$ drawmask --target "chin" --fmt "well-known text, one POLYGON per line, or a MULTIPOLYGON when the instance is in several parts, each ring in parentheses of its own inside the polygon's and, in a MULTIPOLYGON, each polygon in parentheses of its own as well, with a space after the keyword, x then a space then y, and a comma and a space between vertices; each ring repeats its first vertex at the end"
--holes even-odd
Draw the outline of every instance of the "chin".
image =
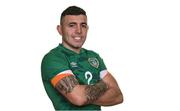
POLYGON ((75 47, 73 48, 77 48, 77 49, 82 47, 83 44, 78 44, 73 46, 75 47))
POLYGON ((80 46, 74 46, 75 49, 79 49, 83 46, 82 45, 80 46))

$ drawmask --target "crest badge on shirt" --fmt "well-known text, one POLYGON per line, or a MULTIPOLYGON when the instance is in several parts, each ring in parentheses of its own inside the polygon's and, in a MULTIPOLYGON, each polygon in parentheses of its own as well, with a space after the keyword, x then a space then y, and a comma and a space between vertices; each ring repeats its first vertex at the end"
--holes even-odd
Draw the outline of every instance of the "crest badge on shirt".
POLYGON ((88 61, 90 64, 92 66, 96 68, 100 67, 99 66, 99 62, 97 58, 89 58, 88 61))

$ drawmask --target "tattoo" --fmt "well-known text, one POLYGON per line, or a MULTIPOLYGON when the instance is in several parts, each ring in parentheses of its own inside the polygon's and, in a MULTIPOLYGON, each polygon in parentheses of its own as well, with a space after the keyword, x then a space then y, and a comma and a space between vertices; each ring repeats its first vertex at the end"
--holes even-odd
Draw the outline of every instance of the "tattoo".
POLYGON ((74 76, 69 76, 62 78, 57 84, 56 86, 55 86, 58 91, 62 92, 62 91, 66 93, 66 94, 71 92, 75 86, 79 84, 77 80, 74 76))
POLYGON ((88 104, 93 102, 99 98, 99 97, 105 93, 108 88, 107 84, 101 80, 102 81, 100 81, 97 83, 93 85, 87 85, 85 89, 87 100, 87 102, 88 104))

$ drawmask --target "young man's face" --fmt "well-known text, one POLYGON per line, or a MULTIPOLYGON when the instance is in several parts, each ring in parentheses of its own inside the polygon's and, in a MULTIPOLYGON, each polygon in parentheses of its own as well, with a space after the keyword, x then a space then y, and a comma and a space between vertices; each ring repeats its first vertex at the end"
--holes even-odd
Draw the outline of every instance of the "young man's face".
POLYGON ((84 15, 67 15, 62 19, 62 23, 61 25, 57 27, 58 31, 62 36, 62 42, 65 47, 75 51, 79 51, 81 48, 86 39, 88 29, 87 22, 87 17, 84 15))

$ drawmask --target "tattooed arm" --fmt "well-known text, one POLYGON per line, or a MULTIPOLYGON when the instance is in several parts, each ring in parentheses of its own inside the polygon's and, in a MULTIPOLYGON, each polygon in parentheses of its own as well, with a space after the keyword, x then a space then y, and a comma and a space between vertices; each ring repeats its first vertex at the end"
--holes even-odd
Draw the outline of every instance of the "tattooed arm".
POLYGON ((76 105, 81 106, 83 105, 92 103, 96 101, 99 97, 105 93, 108 88, 106 84, 102 81, 100 81, 94 85, 79 85, 79 84, 76 78, 72 75, 71 76, 67 76, 58 81, 56 85, 55 86, 56 89, 63 95, 72 103, 76 105))
POLYGON ((86 93, 87 103, 93 103, 95 101, 102 95, 107 91, 108 87, 106 83, 102 80, 100 81, 94 85, 87 85, 85 88, 85 93, 86 91, 85 95, 86 93))
POLYGON ((108 72, 108 73, 103 79, 103 80, 108 86, 109 87, 107 91, 94 102, 94 104, 104 106, 109 106, 118 104, 123 102, 123 96, 121 91, 116 81, 112 75, 108 72))

